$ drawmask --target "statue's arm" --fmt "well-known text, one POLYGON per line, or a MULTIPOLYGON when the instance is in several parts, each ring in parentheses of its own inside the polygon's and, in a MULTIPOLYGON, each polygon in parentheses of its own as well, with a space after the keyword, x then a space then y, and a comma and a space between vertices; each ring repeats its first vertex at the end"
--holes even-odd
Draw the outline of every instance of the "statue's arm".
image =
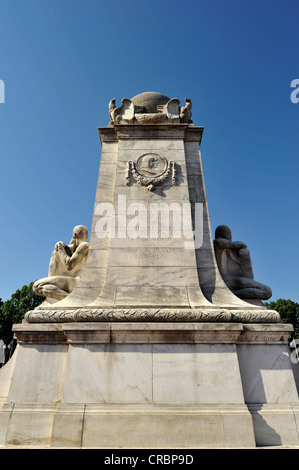
POLYGON ((66 265, 67 270, 71 270, 77 266, 83 259, 88 253, 89 248, 89 244, 86 242, 84 242, 80 244, 76 250, 71 256, 67 254, 66 249, 65 251, 65 246, 61 245, 59 245, 58 249, 65 265, 66 265))
POLYGON ((243 248, 247 248, 247 245, 242 242, 236 241, 237 242, 233 242, 223 238, 217 238, 214 242, 215 246, 216 246, 220 249, 222 249, 237 250, 237 251, 243 248))
POLYGON ((222 238, 218 238, 214 240, 214 246, 221 250, 226 249, 228 249, 230 244, 229 240, 222 238))
POLYGON ((245 248, 247 248, 247 245, 245 243, 238 241, 234 241, 236 242, 230 242, 231 246, 231 249, 238 250, 245 248))

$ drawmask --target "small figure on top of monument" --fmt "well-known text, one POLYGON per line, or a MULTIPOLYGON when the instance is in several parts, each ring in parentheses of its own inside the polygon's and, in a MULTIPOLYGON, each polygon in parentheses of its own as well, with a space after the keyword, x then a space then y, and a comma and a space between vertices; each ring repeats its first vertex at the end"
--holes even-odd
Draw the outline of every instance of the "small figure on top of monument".
POLYGON ((192 123, 191 118, 192 114, 191 110, 192 108, 192 104, 191 99, 185 98, 186 105, 180 109, 180 118, 181 122, 186 123, 192 123))
POLYGON ((252 265, 249 251, 245 243, 238 241, 232 241, 231 230, 225 225, 221 225, 216 228, 215 233, 214 247, 217 264, 221 275, 226 284, 233 293, 240 298, 245 299, 251 299, 268 300, 272 295, 271 288, 254 280, 252 265))
POLYGON ((38 295, 46 297, 46 300, 50 299, 53 304, 53 299, 57 301, 61 300, 71 293, 78 283, 86 264, 89 249, 88 236, 88 230, 84 225, 79 225, 73 228, 73 235, 69 245, 61 241, 57 242, 50 260, 49 271, 49 276, 36 281, 33 286, 33 291, 38 295))

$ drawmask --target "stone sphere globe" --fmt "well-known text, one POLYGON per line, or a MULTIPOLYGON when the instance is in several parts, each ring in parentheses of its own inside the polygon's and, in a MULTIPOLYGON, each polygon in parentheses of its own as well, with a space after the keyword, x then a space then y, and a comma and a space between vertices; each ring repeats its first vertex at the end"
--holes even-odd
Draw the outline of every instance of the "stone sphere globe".
POLYGON ((157 106, 160 105, 165 105, 171 99, 166 96, 160 93, 154 92, 144 92, 133 97, 131 100, 136 106, 142 106, 145 108, 145 112, 150 113, 156 113, 157 111, 157 106))

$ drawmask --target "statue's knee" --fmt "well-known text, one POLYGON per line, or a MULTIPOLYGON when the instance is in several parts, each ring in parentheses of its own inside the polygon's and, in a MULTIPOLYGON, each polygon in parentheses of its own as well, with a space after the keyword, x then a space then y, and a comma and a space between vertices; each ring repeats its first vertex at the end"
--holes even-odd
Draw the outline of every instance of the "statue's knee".
POLYGON ((265 285, 263 291, 264 295, 263 300, 268 300, 271 296, 272 298, 272 291, 270 287, 266 286, 265 285))
POLYGON ((32 290, 33 288, 34 293, 37 295, 43 295, 41 282, 37 281, 33 284, 32 290))
POLYGON ((34 293, 36 293, 37 294, 39 286, 39 284, 37 280, 33 285, 32 290, 33 288, 34 293))

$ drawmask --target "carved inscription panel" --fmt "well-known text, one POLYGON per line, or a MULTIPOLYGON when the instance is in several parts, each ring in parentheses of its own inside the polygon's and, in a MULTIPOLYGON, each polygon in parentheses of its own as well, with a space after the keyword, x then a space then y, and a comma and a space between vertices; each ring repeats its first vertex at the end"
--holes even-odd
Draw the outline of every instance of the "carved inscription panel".
POLYGON ((157 260, 162 259, 160 260, 165 260, 174 256, 176 251, 175 248, 167 248, 163 247, 151 248, 143 248, 135 247, 133 248, 127 248, 126 253, 128 256, 132 257, 136 260, 157 260))

